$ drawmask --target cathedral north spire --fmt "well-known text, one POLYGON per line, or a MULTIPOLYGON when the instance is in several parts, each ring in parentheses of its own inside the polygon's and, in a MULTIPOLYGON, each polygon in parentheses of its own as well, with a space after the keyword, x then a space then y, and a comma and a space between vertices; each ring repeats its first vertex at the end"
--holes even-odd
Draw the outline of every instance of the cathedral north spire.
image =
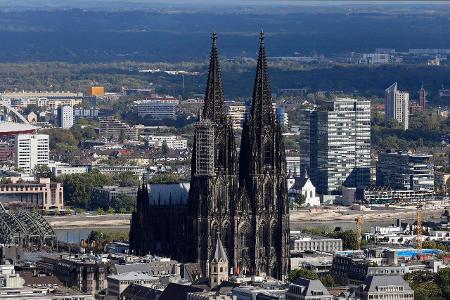
POLYGON ((214 31, 211 37, 212 41, 212 45, 210 57, 210 61, 208 75, 207 84, 204 102, 203 117, 204 119, 208 119, 215 122, 222 122, 225 118, 225 110, 223 89, 222 86, 221 73, 218 55, 217 44, 217 35, 214 31))

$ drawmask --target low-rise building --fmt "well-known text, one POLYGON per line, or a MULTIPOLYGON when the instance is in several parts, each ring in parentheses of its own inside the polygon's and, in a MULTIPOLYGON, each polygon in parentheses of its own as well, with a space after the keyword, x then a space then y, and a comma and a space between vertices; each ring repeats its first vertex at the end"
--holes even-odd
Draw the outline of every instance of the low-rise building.
POLYGON ((49 164, 50 168, 53 174, 57 177, 62 175, 81 174, 86 173, 90 170, 88 166, 75 166, 60 164, 49 164))
POLYGON ((173 135, 167 136, 162 136, 148 135, 144 137, 148 140, 149 146, 157 147, 161 147, 165 143, 169 149, 176 150, 183 150, 187 149, 187 139, 181 138, 183 137, 173 135))
POLYGON ((311 280, 303 278, 297 278, 294 282, 289 285, 289 289, 286 293, 286 300, 332 300, 334 296, 332 296, 321 282, 320 280, 311 280))
POLYGON ((322 238, 302 237, 291 241, 291 250, 300 252, 309 251, 315 251, 333 253, 337 251, 342 251, 343 248, 342 239, 322 238))
POLYGON ((64 206, 63 185, 58 182, 51 182, 50 178, 40 178, 39 181, 25 181, 20 178, 14 177, 10 177, 8 182, 0 183, 0 203, 6 204, 10 204, 14 203, 46 210, 50 210, 54 209, 58 210, 62 210, 64 206))
POLYGON ((109 296, 119 297, 126 288, 131 284, 136 284, 147 287, 156 288, 159 284, 159 278, 144 273, 132 272, 127 272, 129 273, 124 273, 116 275, 111 275, 107 277, 108 292, 107 292, 109 296))
POLYGON ((406 281, 400 276, 369 276, 360 287, 356 290, 355 295, 360 298, 357 298, 362 300, 377 299, 387 299, 410 300, 414 300, 414 292, 406 281))
POLYGON ((106 277, 108 273, 108 266, 105 261, 88 256, 78 257, 66 257, 61 258, 45 257, 37 263, 38 266, 48 273, 56 276, 64 285, 69 287, 74 286, 78 287, 81 292, 93 295, 98 291, 107 288, 107 282, 106 277))
POLYGON ((125 172, 129 172, 136 176, 138 176, 141 178, 143 174, 147 173, 147 169, 145 167, 130 165, 123 165, 119 166, 119 165, 115 166, 109 165, 95 165, 90 167, 91 171, 93 169, 99 170, 98 171, 103 174, 108 174, 112 175, 121 173, 125 172))
POLYGON ((142 117, 150 116, 157 119, 174 119, 176 116, 176 109, 179 103, 177 99, 173 97, 153 97, 148 99, 135 101, 134 104, 137 110, 138 115, 142 117))
POLYGON ((94 207, 101 207, 107 209, 113 206, 112 204, 120 195, 124 195, 135 199, 137 195, 137 187, 130 187, 108 186, 101 187, 93 187, 91 194, 91 202, 94 207))

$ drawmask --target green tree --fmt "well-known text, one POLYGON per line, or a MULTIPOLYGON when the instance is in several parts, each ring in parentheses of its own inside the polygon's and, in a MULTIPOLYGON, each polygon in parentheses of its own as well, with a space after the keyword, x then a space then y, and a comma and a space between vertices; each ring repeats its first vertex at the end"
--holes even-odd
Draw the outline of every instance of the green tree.
POLYGON ((313 280, 318 279, 318 275, 314 272, 310 270, 303 268, 293 269, 289 274, 289 280, 290 282, 294 282, 297 278, 304 278, 313 280))
POLYGON ((322 283, 325 287, 332 287, 336 286, 335 280, 334 279, 332 275, 328 274, 324 275, 319 278, 322 283))
POLYGON ((97 215, 104 215, 105 213, 103 209, 104 208, 98 208, 96 212, 97 212, 97 215))
POLYGON ((131 211, 133 208, 136 202, 136 197, 134 197, 124 194, 118 194, 111 202, 111 207, 118 211, 123 208, 126 211, 131 211))
POLYGON ((170 152, 170 150, 168 146, 166 141, 164 140, 162 143, 161 149, 161 153, 163 156, 167 156, 170 152))
POLYGON ((336 238, 339 238, 343 240, 343 248, 347 250, 352 250, 356 248, 356 236, 354 232, 350 230, 346 230, 348 231, 339 231, 333 232, 328 234, 328 236, 336 238))
POLYGON ((445 268, 440 270, 437 274, 435 282, 439 287, 440 288, 445 299, 450 299, 450 268, 445 268))
POLYGON ((101 173, 97 170, 93 170, 89 172, 81 174, 75 174, 65 175, 58 179, 64 184, 64 198, 67 205, 81 208, 86 209, 90 207, 91 201, 91 193, 93 188, 102 186, 106 185, 110 185, 114 182, 110 176, 101 173))
POLYGON ((294 204, 298 207, 302 206, 306 202, 306 198, 302 193, 298 193, 296 197, 295 196, 294 204))
POLYGON ((51 171, 47 165, 36 165, 33 171, 34 176, 38 179, 41 178, 49 178, 53 181, 57 180, 56 179, 54 175, 51 171))
POLYGON ((414 293, 414 299, 417 300, 440 300, 449 299, 443 297, 442 292, 438 285, 433 282, 424 282, 418 284, 413 287, 414 293))
POLYGON ((135 175, 131 172, 122 172, 115 175, 114 174, 112 178, 114 182, 114 183, 122 187, 129 187, 138 186, 140 183, 139 177, 135 175))
POLYGON ((149 181, 149 183, 178 183, 184 181, 182 180, 184 179, 179 176, 174 174, 164 173, 150 178, 149 181))
POLYGON ((115 213, 115 209, 111 207, 109 207, 107 212, 109 213, 107 214, 114 214, 115 213))

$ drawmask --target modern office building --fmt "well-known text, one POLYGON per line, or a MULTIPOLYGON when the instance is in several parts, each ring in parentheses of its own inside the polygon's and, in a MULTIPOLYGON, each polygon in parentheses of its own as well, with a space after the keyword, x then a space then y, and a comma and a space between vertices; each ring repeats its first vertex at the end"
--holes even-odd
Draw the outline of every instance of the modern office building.
POLYGON ((393 84, 385 90, 385 119, 386 123, 394 119, 400 124, 401 124, 403 129, 406 130, 409 128, 409 93, 407 92, 399 91, 398 88, 397 82, 393 84))
POLYGON ((360 287, 356 290, 355 294, 357 298, 363 300, 376 299, 387 299, 410 300, 414 300, 414 292, 406 281, 401 277, 403 276, 369 276, 360 287))
POLYGON ((431 160, 432 155, 424 154, 416 154, 397 152, 388 152, 379 154, 377 165, 376 182, 377 186, 389 187, 395 189, 417 191, 434 191, 434 169, 431 160))
POLYGON ((59 106, 57 110, 57 126, 61 128, 68 129, 69 129, 73 126, 74 122, 74 116, 73 107, 71 106, 59 106))
POLYGON ((338 192, 343 186, 350 187, 366 186, 370 184, 370 147, 371 143, 370 136, 370 101, 364 101, 348 98, 338 98, 331 101, 326 101, 319 109, 313 110, 306 109, 301 112, 300 127, 300 161, 302 173, 307 170, 313 183, 320 194, 328 194, 338 192))
POLYGON ((142 117, 150 116, 156 119, 174 119, 176 116, 176 109, 179 103, 177 99, 173 97, 155 97, 148 99, 135 101, 134 104, 137 109, 138 115, 142 117))
POLYGON ((35 167, 39 165, 43 165, 48 166, 49 160, 49 136, 44 134, 20 134, 16 136, 15 145, 15 150, 16 168, 21 170, 26 173, 31 173, 35 167))

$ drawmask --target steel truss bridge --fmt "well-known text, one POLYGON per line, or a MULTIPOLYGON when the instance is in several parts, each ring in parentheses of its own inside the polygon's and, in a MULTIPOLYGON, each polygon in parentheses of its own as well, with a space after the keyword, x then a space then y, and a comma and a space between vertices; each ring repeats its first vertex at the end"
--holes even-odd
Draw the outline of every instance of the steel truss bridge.
POLYGON ((56 240, 56 234, 48 222, 40 215, 38 213, 22 209, 12 210, 5 210, 0 202, 0 244, 15 244, 22 245, 26 248, 32 247, 32 246, 40 248, 45 245, 52 245, 56 240))

